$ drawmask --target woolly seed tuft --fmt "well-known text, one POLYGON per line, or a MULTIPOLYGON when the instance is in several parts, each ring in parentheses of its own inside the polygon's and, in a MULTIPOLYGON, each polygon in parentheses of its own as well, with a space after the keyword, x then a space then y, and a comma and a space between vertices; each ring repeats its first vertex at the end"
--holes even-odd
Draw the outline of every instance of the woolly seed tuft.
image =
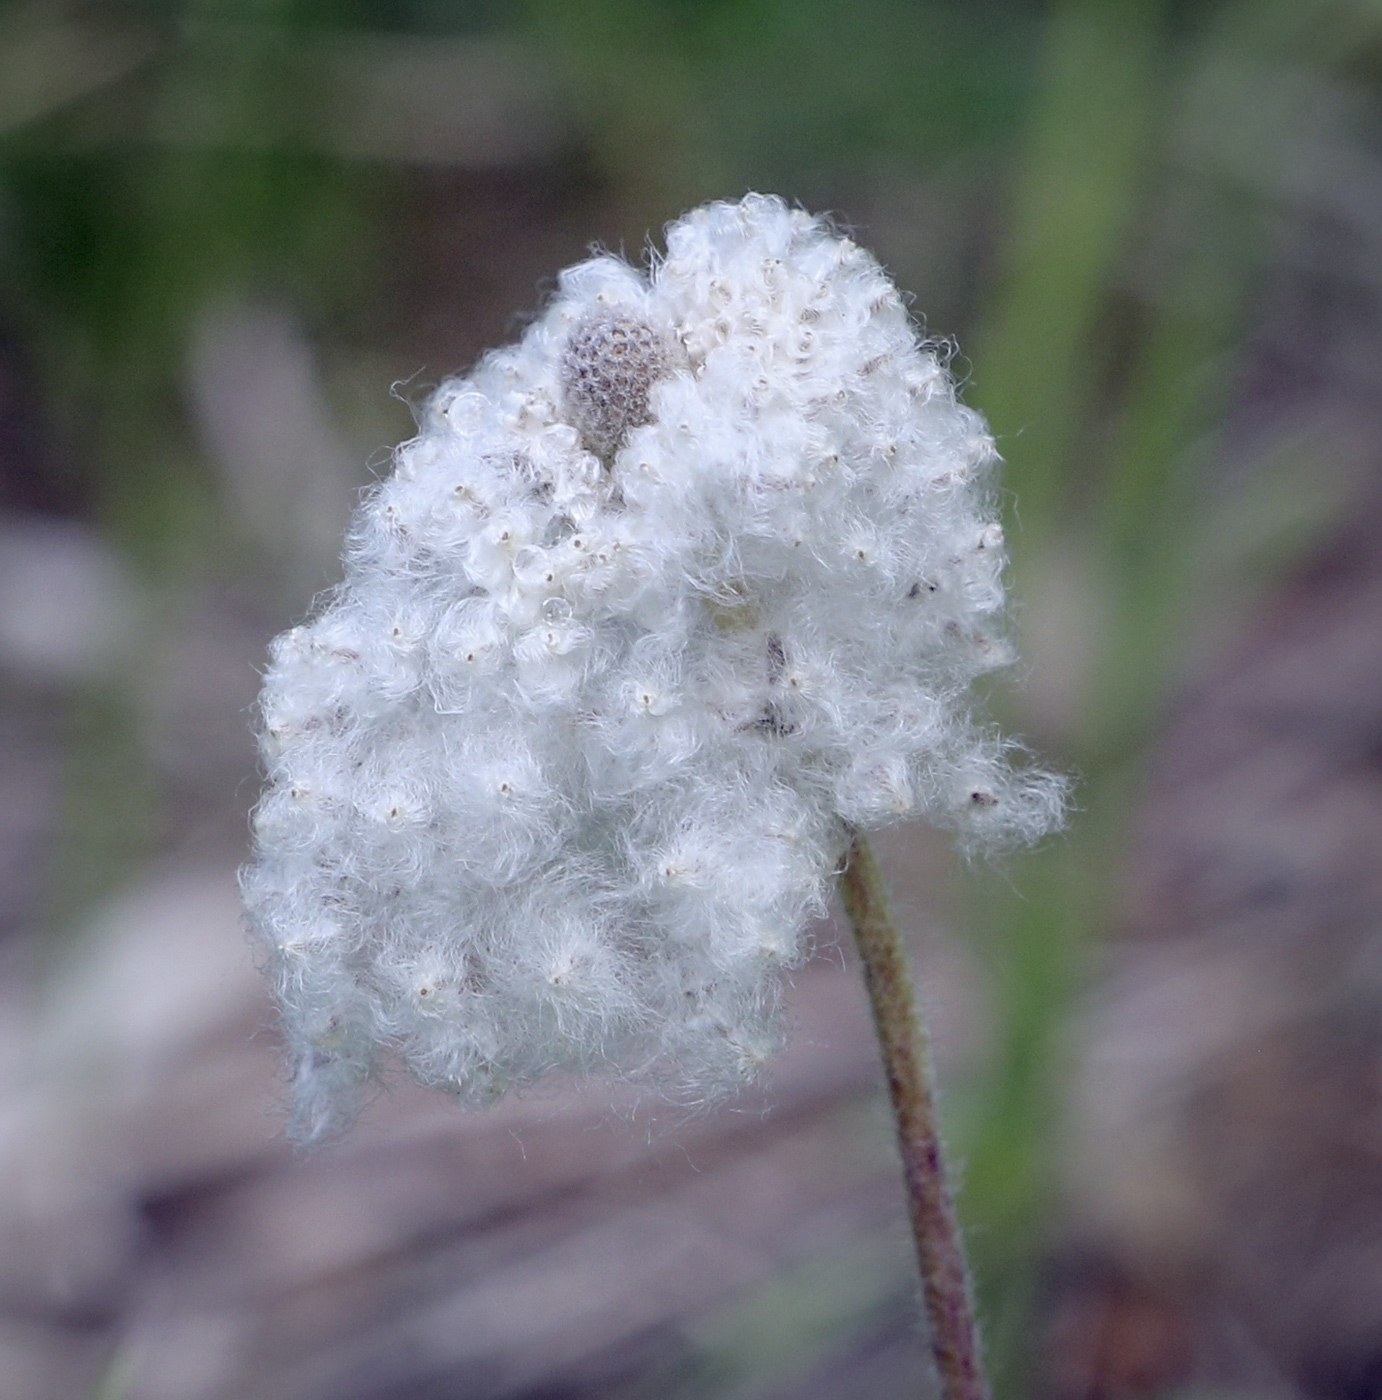
POLYGON ((754 1077, 779 1043, 782 974, 805 957, 808 921, 821 913, 849 824, 866 829, 918 815, 951 827, 972 847, 1032 839, 1060 819, 1063 782, 1010 761, 1010 747, 969 715, 968 684, 1011 657, 1002 630, 1004 552, 994 506, 994 446, 874 259, 825 224, 770 197, 698 208, 667 230, 667 254, 646 275, 614 257, 597 257, 563 272, 557 295, 520 341, 437 391, 420 435, 397 450, 394 472, 363 499, 347 541, 343 580, 312 619, 275 641, 261 699, 266 789, 254 815, 255 858, 241 876, 248 912, 269 959, 295 1074, 294 1133, 310 1140, 344 1127, 390 1062, 475 1105, 555 1070, 633 1079, 686 1102, 710 1101, 754 1077))

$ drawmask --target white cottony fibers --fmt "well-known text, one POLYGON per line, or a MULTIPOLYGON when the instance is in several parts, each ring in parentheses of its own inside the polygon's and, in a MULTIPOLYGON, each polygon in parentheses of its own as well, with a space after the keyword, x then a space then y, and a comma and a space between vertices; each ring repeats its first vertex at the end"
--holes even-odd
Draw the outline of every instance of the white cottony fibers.
POLYGON ((606 255, 565 271, 555 298, 522 339, 435 394, 422 430, 356 514, 340 583, 316 618, 276 639, 261 701, 268 788, 254 816, 258 858, 243 876, 247 907, 268 949, 296 1070, 296 1133, 311 1139, 345 1125, 391 1054, 423 1080, 476 1103, 558 1068, 641 1079, 682 1098, 709 1098, 751 1077, 775 1047, 781 971, 797 962, 845 843, 845 829, 925 814, 984 844, 1034 837, 1059 818, 1063 785, 1047 774, 1008 767, 1002 742, 970 720, 965 695, 972 678, 1010 659, 997 631, 1004 555, 992 497, 993 446, 874 259, 824 223, 768 197, 702 207, 672 226, 649 275, 606 255))

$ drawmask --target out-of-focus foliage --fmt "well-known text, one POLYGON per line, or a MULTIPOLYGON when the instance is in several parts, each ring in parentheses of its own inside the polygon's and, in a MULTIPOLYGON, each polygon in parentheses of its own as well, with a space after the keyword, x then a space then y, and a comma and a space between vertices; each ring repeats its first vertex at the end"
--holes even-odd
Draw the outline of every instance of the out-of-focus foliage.
POLYGON ((88 514, 138 583, 137 614, 118 663, 64 694, 66 787, 49 900, 55 925, 70 921, 177 833, 149 677, 160 675, 161 639, 206 580, 232 581, 276 626, 330 582, 337 517, 383 448, 409 431, 406 408, 383 400, 392 381, 433 382, 483 345, 438 329, 435 308, 462 286, 495 334, 588 239, 630 248, 690 204, 756 187, 838 213, 916 294, 933 333, 958 339, 972 403, 988 414, 1005 453, 1014 592, 1027 601, 1028 688, 996 697, 1050 760, 1078 771, 1081 811, 1063 842, 952 889, 950 913, 983 952, 993 1010, 987 1054, 948 1089, 995 1369, 1005 1395, 1023 1393, 1036 1261, 1054 1196, 1052 1151, 1064 1016, 1109 914, 1125 810, 1151 724, 1207 636, 1206 598, 1227 614, 1295 557, 1342 496, 1356 452, 1327 429, 1254 444, 1251 470, 1234 453, 1271 415, 1242 379, 1241 350, 1273 262, 1323 229, 1372 237, 1382 9, 1367 0, 978 0, 527 0, 278 0, 90 5, 14 0, 0 8, 0 349, 13 344, 37 395, 41 432, 23 476, 0 480, 0 506, 88 514), (467 182, 508 179, 554 191, 550 229, 511 226, 516 283, 426 248, 417 211, 433 199, 467 200, 467 182), (287 424, 294 461, 319 463, 287 491, 262 470, 266 446, 216 392, 235 373, 264 424, 287 424))

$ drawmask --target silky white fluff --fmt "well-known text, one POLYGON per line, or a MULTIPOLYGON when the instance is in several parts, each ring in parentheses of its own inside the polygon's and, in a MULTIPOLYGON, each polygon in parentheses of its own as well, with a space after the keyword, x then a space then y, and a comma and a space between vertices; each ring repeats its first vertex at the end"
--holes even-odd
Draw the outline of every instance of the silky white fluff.
POLYGON ((1010 659, 994 623, 1003 603, 1003 545, 992 496, 995 448, 874 259, 823 221, 757 195, 695 210, 667 230, 667 253, 644 272, 602 255, 562 273, 556 297, 521 339, 435 393, 420 434, 397 451, 394 473, 366 495, 349 536, 344 578, 312 620, 276 639, 262 694, 262 747, 269 783, 255 814, 256 858, 242 875, 247 906, 270 961, 296 1075, 295 1133, 313 1139, 347 1124, 389 1058, 400 1057, 421 1081, 477 1103, 557 1069, 640 1079, 686 1099, 715 1097, 752 1076, 777 1045, 780 975, 804 956, 804 928, 821 910, 847 831, 923 814, 983 844, 1034 837, 1059 818, 1061 782, 1006 763, 1004 743, 971 720, 965 695, 972 678, 1010 659))

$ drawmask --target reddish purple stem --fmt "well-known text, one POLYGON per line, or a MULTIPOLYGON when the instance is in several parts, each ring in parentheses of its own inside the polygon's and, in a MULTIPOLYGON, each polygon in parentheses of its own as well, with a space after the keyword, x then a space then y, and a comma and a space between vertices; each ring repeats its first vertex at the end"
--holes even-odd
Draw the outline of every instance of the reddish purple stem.
POLYGON ((846 869, 841 878, 841 892, 861 956, 894 1111, 933 1352, 945 1400, 990 1400, 982 1365, 970 1284, 940 1142, 926 1035, 919 1018, 905 946, 889 914, 883 881, 875 856, 861 832, 854 832, 846 869))

